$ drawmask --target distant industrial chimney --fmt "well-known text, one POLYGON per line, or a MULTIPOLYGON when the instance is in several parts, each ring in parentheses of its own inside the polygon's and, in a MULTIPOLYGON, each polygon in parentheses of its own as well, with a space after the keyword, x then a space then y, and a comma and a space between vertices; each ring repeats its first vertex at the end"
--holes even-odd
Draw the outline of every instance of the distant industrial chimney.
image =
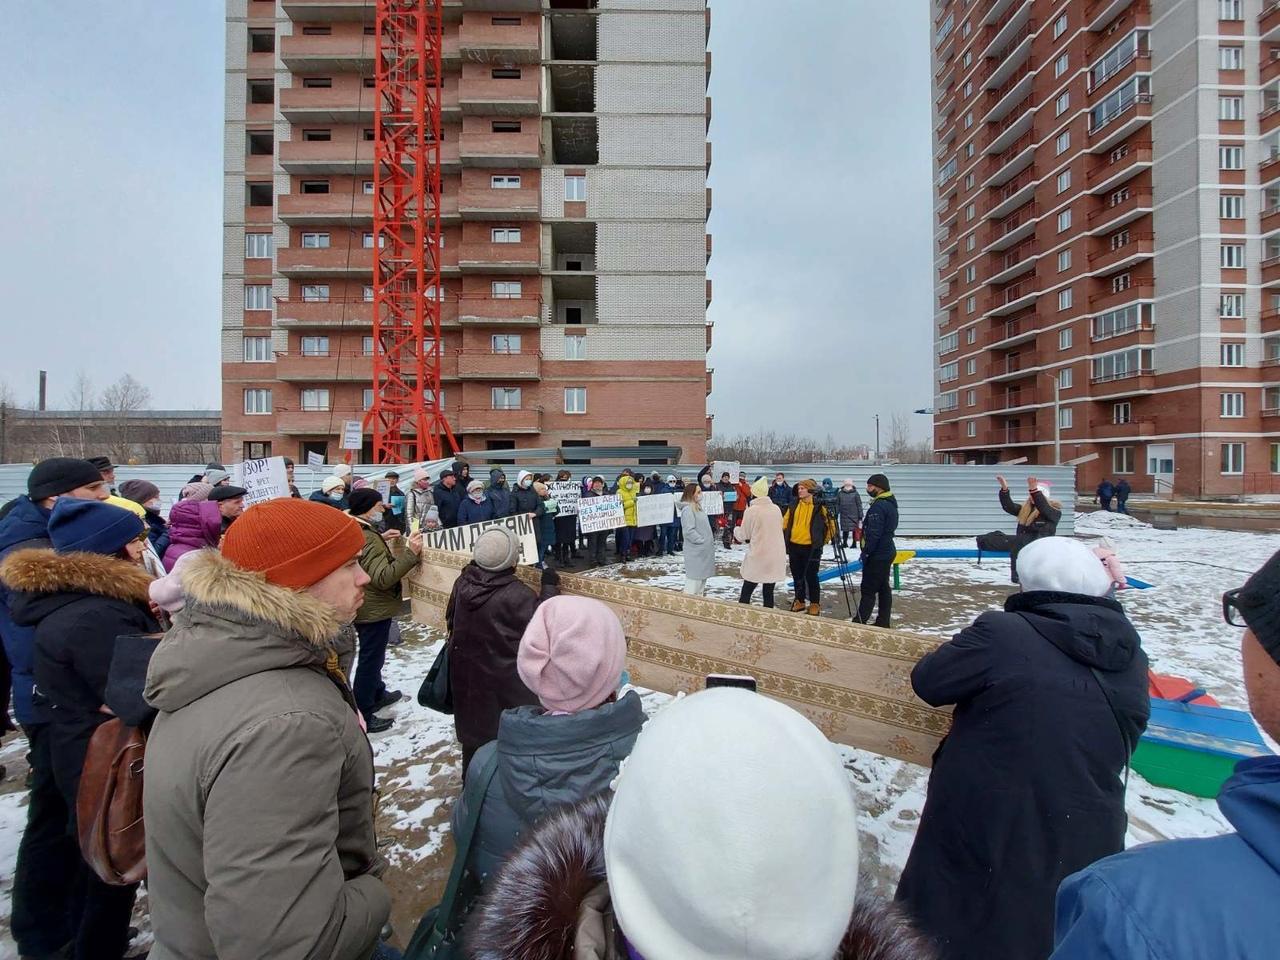
POLYGON ((40 369, 39 374, 38 403, 38 411, 46 411, 47 379, 47 372, 40 369))

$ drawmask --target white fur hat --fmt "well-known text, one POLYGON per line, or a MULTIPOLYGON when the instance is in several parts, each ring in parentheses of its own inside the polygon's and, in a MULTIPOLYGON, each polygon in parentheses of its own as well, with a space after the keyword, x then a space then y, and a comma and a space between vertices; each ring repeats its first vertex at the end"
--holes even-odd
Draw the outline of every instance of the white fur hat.
POLYGON ((811 723, 794 710, 758 694, 736 689, 721 688, 700 692, 664 708, 645 726, 618 780, 604 835, 605 861, 612 902, 620 927, 639 953, 650 960, 708 960, 730 956, 744 960, 826 960, 834 955, 845 933, 856 898, 858 855, 856 808, 849 779, 834 748, 811 723))
POLYGON ((1106 595, 1112 587, 1112 579, 1097 555, 1080 541, 1064 537, 1048 537, 1032 541, 1017 554, 1017 570, 1023 592, 1038 591, 1049 591, 1099 597, 1106 595))
POLYGON ((332 470, 332 474, 335 476, 344 478, 352 474, 352 469, 350 465, 346 463, 335 464, 332 470))

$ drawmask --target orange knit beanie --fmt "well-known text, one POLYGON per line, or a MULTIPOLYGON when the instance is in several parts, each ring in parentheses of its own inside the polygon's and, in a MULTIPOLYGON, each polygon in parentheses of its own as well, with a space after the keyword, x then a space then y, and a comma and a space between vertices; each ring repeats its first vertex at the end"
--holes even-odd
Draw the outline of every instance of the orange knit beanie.
POLYGON ((224 556, 240 569, 262 573, 269 582, 281 586, 300 589, 313 585, 352 559, 364 547, 364 537, 359 525, 347 515, 323 503, 282 497, 251 506, 228 528, 221 550, 224 556))

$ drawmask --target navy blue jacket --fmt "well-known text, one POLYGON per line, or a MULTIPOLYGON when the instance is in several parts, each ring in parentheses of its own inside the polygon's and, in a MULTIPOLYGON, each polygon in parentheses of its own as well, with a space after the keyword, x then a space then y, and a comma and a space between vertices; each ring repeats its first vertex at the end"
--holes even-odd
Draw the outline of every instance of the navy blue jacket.
POLYGON ((341 511, 345 511, 349 508, 348 497, 345 493, 340 499, 335 500, 322 490, 318 490, 311 493, 308 499, 313 502, 321 503, 335 508, 341 511))
MULTIPOLYGON (((50 722, 48 706, 38 706, 33 703, 35 630, 33 626, 16 624, 12 618, 10 605, 12 596, 8 588, 0 582, 0 636, 12 670, 13 700, 14 713, 19 723, 25 725, 50 722)), ((20 548, 47 548, 51 546, 47 533, 47 526, 51 513, 23 495, 16 500, 0 525, 0 561, 20 548)))
POLYGON ((863 524, 863 542, 861 557, 864 562, 870 558, 896 555, 896 545, 894 540, 899 518, 896 498, 891 494, 873 499, 866 513, 863 524))
POLYGON ((486 493, 487 498, 492 504, 495 517, 504 517, 512 514, 512 491, 504 479, 502 486, 497 485, 496 477, 491 473, 491 481, 486 493))
POLYGON ((487 497, 478 503, 468 496, 463 498, 457 510, 457 526, 463 526, 468 524, 487 521, 495 519, 496 514, 494 501, 487 497))
POLYGON ((1211 838, 1176 840, 1145 844, 1102 860, 1065 879, 1057 896, 1054 960, 1196 960, 1209 957, 1270 958, 1280 950, 1280 923, 1275 912, 1280 899, 1280 757, 1243 760, 1217 798, 1219 809, 1238 832, 1211 838))
POLYGON ((785 510, 792 502, 792 494, 790 486, 784 483, 780 485, 775 482, 769 488, 769 497, 781 510, 785 510))
POLYGON ((454 488, 450 489, 444 486, 443 482, 438 481, 431 489, 434 504, 437 508, 442 528, 453 528, 458 526, 458 511, 462 499, 466 498, 466 494, 459 482, 455 482, 454 488))
POLYGON ((167 523, 157 511, 147 510, 145 519, 148 526, 148 533, 149 539, 158 556, 162 558, 170 543, 170 536, 167 523))

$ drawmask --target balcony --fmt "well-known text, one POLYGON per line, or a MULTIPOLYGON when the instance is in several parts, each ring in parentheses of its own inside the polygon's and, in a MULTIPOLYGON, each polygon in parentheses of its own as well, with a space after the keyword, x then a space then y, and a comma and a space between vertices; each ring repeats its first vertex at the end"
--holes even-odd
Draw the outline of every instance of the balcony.
POLYGON ((532 118, 516 121, 521 124, 521 130, 513 132, 493 132, 491 124, 499 121, 492 121, 487 118, 467 116, 463 120, 459 152, 461 162, 465 165, 477 167, 531 168, 540 166, 540 151, 539 120, 532 118))
POLYGON ((372 124, 377 100, 373 90, 365 89, 358 82, 349 82, 339 79, 332 87, 322 88, 294 87, 278 90, 279 107, 281 114, 292 123, 322 126, 329 124, 372 124))
POLYGON ((1036 178, 1034 168, 1028 168, 1001 187, 994 188, 989 200, 992 204, 987 210, 985 215, 987 219, 1000 220, 1031 199, 1039 182, 1036 178))
POLYGON ((454 426, 454 432, 473 435, 478 434, 536 434, 541 432, 541 421, 542 411, 538 409, 503 409, 497 410, 484 407, 465 407, 458 411, 450 412, 448 415, 454 426))
POLYGON ((1010 355, 1003 360, 988 365, 986 371, 987 380, 1008 380, 1039 375, 1039 354, 1035 351, 1028 351, 1010 355))
POLYGON ((1004 427, 987 431, 984 435, 982 443, 986 446, 1000 447, 1035 443, 1035 430, 1031 427, 1004 427))
POLYGON ((1137 284, 1125 290, 1115 291, 1108 290, 1089 297, 1089 305, 1090 311, 1096 313, 1105 312, 1132 302, 1144 300, 1152 300, 1154 296, 1154 284, 1150 282, 1137 284))
POLYGON ((463 351, 457 355, 457 376, 462 380, 537 380, 541 378, 541 362, 542 358, 540 353, 523 354, 506 354, 478 351, 463 351))
POLYGON ((459 257, 459 265, 463 273, 506 274, 520 274, 537 273, 540 266, 538 247, 534 239, 518 244, 475 242, 463 243, 459 257))
POLYGON ((373 302, 360 299, 342 298, 326 301, 310 301, 281 297, 276 299, 276 322, 279 326, 298 328, 321 327, 341 328, 346 327, 363 328, 372 326, 373 302))
POLYGON ((1005 284, 1033 268, 1039 257, 1034 239, 1029 239, 1003 254, 997 251, 989 255, 987 285, 996 285, 1005 284))
POLYGON ((278 38, 282 62, 295 74, 320 75, 351 73, 373 76, 377 47, 377 38, 365 36, 360 33, 345 33, 340 35, 322 36, 291 35, 278 38))
POLYGON ((989 311, 989 315, 995 317, 1009 315, 1033 304, 1040 294, 1040 282, 1038 276, 1034 274, 1004 289, 999 296, 998 305, 989 311))
POLYGON ((462 297, 458 303, 458 319, 461 324, 507 327, 514 326, 540 326, 542 299, 533 297, 498 299, 487 297, 462 297))
POLYGON ((1030 19, 1032 4, 1020 4, 1012 8, 1003 16, 994 22, 987 25, 978 41, 978 46, 982 49, 981 58, 1002 61, 1017 43, 1034 33, 1035 25, 1030 19))
POLYGON ((999 251, 1008 250, 1034 234, 1039 215, 1037 205, 1032 201, 1006 218, 993 228, 991 233, 992 239, 987 247, 988 251, 994 250, 999 251))
MULTIPOLYGON (((1035 21, 1027 20, 1021 28, 1016 29, 1010 34, 1007 42, 991 57, 993 68, 987 81, 989 86, 1002 86, 1023 66, 1029 54, 1036 25, 1035 21)), ((1003 38, 998 34, 994 42, 998 42, 1003 38)), ((1009 33, 1007 28, 1001 33, 1009 33)))
POLYGON ((709 353, 712 348, 714 322, 707 322, 705 326, 706 328, 706 349, 709 353))
MULTIPOLYGON (((521 23, 514 25, 493 24, 490 15, 465 13, 459 32, 459 48, 465 62, 481 61, 508 64, 538 64, 540 57, 539 43, 540 37, 540 16, 524 16, 521 23)), ((529 71, 536 77, 537 71, 529 71)))
POLYGON ((275 373, 276 379, 286 382, 344 382, 349 381, 372 382, 372 357, 357 353, 311 356, 277 352, 276 357, 275 373))
POLYGON ((1001 186, 1011 180, 1032 164, 1035 146, 1033 132, 1027 132, 1002 153, 989 158, 984 168, 986 174, 983 186, 1001 186))
POLYGON ((1261 271, 1261 277, 1263 286, 1272 286, 1280 284, 1280 255, 1275 256, 1271 256, 1261 261, 1260 265, 1261 271))
POLYGON ((355 246, 349 249, 337 247, 315 249, 291 247, 276 249, 276 268, 278 273, 287 277, 309 278, 314 277, 372 277, 374 257, 372 249, 355 246))
POLYGON ((1280 175, 1280 149, 1273 148, 1271 152, 1262 159, 1259 164, 1259 170, 1260 182, 1264 184, 1269 182, 1280 175))
POLYGON ((1156 418, 1149 416, 1131 418, 1128 422, 1118 423, 1108 419, 1090 420, 1089 425, 1092 434, 1121 439, 1134 439, 1154 436, 1156 432, 1156 418))
POLYGON ((1152 166, 1153 159, 1152 144, 1148 142, 1131 144, 1125 154, 1119 157, 1108 156, 1105 161, 1093 167, 1086 176, 1089 192, 1095 195, 1105 193, 1152 166))
POLYGON ((1039 330, 1035 314, 1016 318, 994 326, 990 334, 994 341, 989 344, 989 348, 1003 350, 1024 343, 1034 341, 1039 330))
POLYGON ((991 0, 981 21, 982 26, 993 25, 999 23, 1015 4, 1019 7, 1028 5, 1028 0, 991 0))
POLYGON ((1095 235, 1116 229, 1153 211, 1153 199, 1149 188, 1131 189, 1129 197, 1113 204, 1108 202, 1088 216, 1089 234, 1095 235))
MULTIPOLYGON (((283 435, 300 436, 318 435, 323 436, 333 436, 341 431, 343 421, 349 414, 342 414, 331 411, 294 411, 280 411, 275 414, 275 432, 283 435)), ((263 417, 264 426, 270 423, 270 418, 263 417)))
POLYGON ((1011 110, 1007 117, 998 122, 988 124, 984 139, 984 152, 989 155, 1001 153, 1030 130, 1034 122, 1033 98, 1028 96, 1011 110))
POLYGON ((540 192, 536 183, 525 185, 523 177, 521 187, 517 189, 491 189, 489 174, 465 174, 456 202, 462 216, 470 220, 515 220, 536 219, 540 213, 540 192))
POLYGON ((713 391, 713 384, 714 368, 707 368, 705 376, 705 396, 710 396, 713 391))
POLYGON ((1121 13, 1130 6, 1133 0, 1096 0, 1086 8, 1084 21, 1085 29, 1091 32, 1098 32, 1108 25, 1121 13))
POLYGON ((1264 8, 1259 17, 1259 30, 1260 40, 1269 41, 1280 39, 1280 2, 1270 2, 1264 8))
POLYGON ((1269 207, 1262 212, 1261 219, 1261 228, 1264 235, 1269 234, 1280 229, 1280 205, 1269 207))
POLYGON ((1154 324, 1150 314, 1151 308, 1149 304, 1143 306, 1141 319, 1131 325, 1105 332, 1092 332, 1090 339, 1092 343, 1106 343, 1106 350, 1119 349, 1131 346, 1146 346, 1154 343, 1154 324))
POLYGON ((1260 333, 1265 334, 1280 333, 1280 308, 1273 308, 1268 310, 1263 311, 1260 316, 1260 333))
POLYGON ((1090 271, 1096 275, 1104 275, 1128 268, 1141 261, 1154 257, 1154 236, 1150 234, 1131 235, 1128 243, 1121 246, 1090 254, 1088 259, 1090 271))
POLYGON ((372 24, 374 19, 374 4, 366 0, 283 0, 283 11, 293 22, 306 21, 324 22, 335 21, 360 21, 372 24))
POLYGON ((493 79, 490 66, 467 63, 462 68, 462 88, 466 93, 459 96, 458 103, 463 114, 478 114, 496 116, 536 116, 539 112, 539 72, 537 67, 528 67, 521 70, 521 76, 517 79, 493 79))
POLYGON ((1089 131, 1089 153, 1101 153, 1111 149, 1128 137, 1139 128, 1150 123, 1152 108, 1152 95, 1148 93, 1135 94, 1132 101, 1118 112, 1089 131))
POLYGON ((1149 367, 1101 376, 1090 377, 1090 384, 1097 386, 1105 385, 1110 389, 1104 394, 1094 391, 1093 397, 1098 400, 1103 396, 1110 397, 1131 395, 1148 392, 1154 388, 1155 384, 1154 370, 1149 367))
POLYGON ((1280 77, 1280 48, 1272 47, 1269 52, 1265 54, 1260 65, 1260 84, 1264 87, 1280 77))
POLYGON ((314 141, 285 141, 278 144, 280 164, 285 171, 296 175, 319 174, 373 174, 375 143, 371 140, 314 141))
POLYGON ((1004 119, 1031 91, 1034 79, 1036 63, 1035 58, 1028 58, 1026 62, 1016 69, 1003 84, 994 89, 988 89, 983 103, 989 108, 984 118, 984 122, 993 123, 1004 119))
POLYGON ((1265 107, 1259 114, 1259 127, 1260 133, 1264 136, 1280 128, 1280 102, 1275 102, 1265 107))

